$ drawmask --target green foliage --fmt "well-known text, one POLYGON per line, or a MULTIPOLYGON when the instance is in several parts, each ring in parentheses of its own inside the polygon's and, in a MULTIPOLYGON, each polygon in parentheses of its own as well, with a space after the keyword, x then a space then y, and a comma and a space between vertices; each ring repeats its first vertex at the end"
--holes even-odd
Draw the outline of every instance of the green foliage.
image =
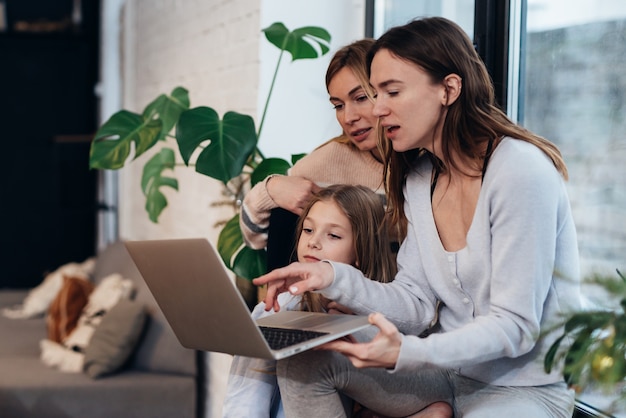
POLYGON ((176 128, 176 137, 181 155, 186 165, 190 165, 190 158, 194 152, 203 142, 208 141, 208 145, 202 149, 195 163, 196 171, 200 173, 221 181, 225 184, 233 178, 240 175, 247 161, 255 150, 257 142, 257 135, 252 117, 234 112, 227 112, 221 120, 215 110, 208 107, 198 107, 182 113, 176 128))
POLYGON ((241 277, 248 278, 258 277, 266 272, 266 252, 263 250, 254 250, 245 246, 239 226, 239 214, 237 214, 229 220, 223 228, 218 239, 218 251, 224 262, 234 273, 241 277))
POLYGON ((90 151, 90 167, 97 169, 118 169, 123 167, 130 153, 132 142, 135 146, 135 159, 157 143, 162 127, 161 120, 145 119, 140 115, 125 110, 121 110, 113 115, 96 133, 90 151))
POLYGON ((141 183, 142 190, 146 198, 146 203, 145 208, 149 215, 151 221, 157 222, 158 217, 167 204, 165 196, 160 190, 161 187, 166 186, 178 190, 178 182, 175 178, 162 176, 165 169, 173 170, 175 165, 175 158, 174 151, 169 148, 163 148, 148 161, 144 167, 141 183))
POLYGON ((274 45, 282 51, 288 51, 292 56, 292 61, 303 59, 317 58, 318 56, 326 54, 329 50, 331 37, 327 31, 318 27, 303 27, 290 32, 281 22, 277 22, 263 30, 268 41, 274 45), (313 45, 317 44, 321 50, 321 55, 313 45))
POLYGON ((304 154, 296 154, 292 155, 291 161, 292 165, 295 165, 299 160, 305 156, 307 155, 303 153, 304 154))
POLYGON ((265 179, 268 175, 273 174, 287 174, 288 169, 291 167, 289 163, 283 159, 277 158, 265 158, 257 167, 254 171, 251 176, 251 186, 253 186, 259 182, 265 179))
POLYGON ((581 388, 592 382, 602 387, 609 388, 618 383, 625 381, 626 374, 626 280, 618 269, 617 273, 621 280, 611 279, 604 277, 593 277, 592 282, 603 286, 611 293, 622 297, 619 309, 575 312, 564 322, 564 332, 551 346, 544 360, 544 369, 549 373, 558 363, 563 362, 563 373, 566 380, 569 384, 581 388))
MULTIPOLYGON (((191 108, 188 91, 182 87, 175 87, 169 95, 162 94, 147 105, 141 115, 124 109, 111 116, 96 133, 90 149, 90 168, 95 169, 120 169, 159 143, 167 140, 173 130, 183 165, 195 167, 195 171, 222 182, 234 203, 242 199, 243 185, 249 182, 252 186, 273 172, 283 174, 292 166, 287 161, 277 158, 265 158, 257 146, 283 53, 290 53, 292 61, 317 58, 329 52, 331 36, 325 29, 318 27, 303 27, 290 31, 281 23, 277 22, 262 30, 268 41, 281 50, 257 132, 253 117, 235 112, 226 112, 221 119, 214 109, 204 106, 191 108)), ((145 207, 151 221, 157 222, 160 215, 167 206, 167 200, 162 191, 163 186, 178 190, 178 181, 173 177, 176 164, 175 152, 170 148, 164 147, 144 165, 141 186, 146 199, 145 207), (171 170, 171 174, 165 175, 164 170, 171 170)), ((241 277, 251 279, 265 272, 266 256, 264 249, 256 251, 244 246, 237 215, 226 223, 218 238, 218 250, 226 265, 241 277)), ((300 155, 292 157, 292 163, 299 159, 300 155)))
POLYGON ((169 96, 164 94, 159 96, 145 108, 142 115, 144 119, 148 120, 156 117, 156 120, 160 120, 162 124, 162 128, 158 138, 160 140, 165 140, 167 135, 173 128, 176 124, 182 112, 189 109, 190 103, 187 89, 178 87, 173 90, 169 96))

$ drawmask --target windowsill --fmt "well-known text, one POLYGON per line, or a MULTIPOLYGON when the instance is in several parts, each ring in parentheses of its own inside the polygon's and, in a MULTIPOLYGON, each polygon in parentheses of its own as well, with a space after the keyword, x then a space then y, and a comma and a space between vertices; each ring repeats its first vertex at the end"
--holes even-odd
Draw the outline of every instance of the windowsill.
POLYGON ((579 406, 583 408, 586 406, 590 407, 595 410, 596 415, 593 416, 605 417, 626 418, 626 402, 623 397, 620 403, 615 400, 619 400, 621 388, 616 389, 615 392, 610 393, 602 390, 601 388, 588 387, 587 389, 577 396, 577 400, 583 404, 579 406))

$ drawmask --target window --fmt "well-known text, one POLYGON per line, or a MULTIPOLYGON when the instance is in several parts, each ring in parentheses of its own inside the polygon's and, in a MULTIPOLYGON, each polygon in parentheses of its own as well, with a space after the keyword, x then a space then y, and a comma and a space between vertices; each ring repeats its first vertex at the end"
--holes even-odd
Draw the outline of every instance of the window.
MULTIPOLYGON (((517 115, 521 124, 557 144, 561 150, 569 169, 568 191, 577 228, 582 278, 600 274, 617 279, 616 268, 626 272, 626 153, 626 83, 624 42, 626 38, 626 3, 619 0, 592 1, 588 0, 527 0, 527 8, 519 10, 521 15, 525 14, 526 26, 521 28, 519 86, 517 115)), ((610 396, 599 390, 589 389, 579 395, 579 399, 602 410, 612 409, 611 401, 620 395, 610 396)), ((603 304, 605 297, 595 286, 587 286, 584 293, 592 304, 603 304)), ((626 416, 626 410, 613 411, 618 416, 626 416)))
POLYGON ((470 36, 473 34, 474 22, 474 0, 427 0, 423 1, 405 0, 375 0, 373 3, 373 28, 372 33, 366 35, 378 37, 385 31, 391 27, 404 24, 417 17, 432 16, 442 16, 454 21, 462 27, 470 36))
POLYGON ((626 54, 623 47, 626 37, 626 3, 620 0, 512 0, 505 2, 454 0, 430 0, 417 2, 409 0, 375 0, 370 2, 371 14, 371 35, 377 37, 390 27, 403 24, 416 17, 437 15, 449 18, 460 24, 467 33, 474 37, 474 27, 491 38, 482 49, 481 39, 475 41, 494 78, 498 100, 512 119, 557 144, 561 150, 570 171, 569 192, 578 231, 582 273, 584 277, 597 273, 613 275, 617 267, 626 270, 626 194, 626 76, 626 54), (486 16, 475 16, 474 8, 486 16))
POLYGON ((626 3, 619 0, 606 0, 599 3, 587 0, 566 1, 528 0, 523 56, 520 77, 519 121, 524 126, 556 143, 562 151, 570 172, 569 191, 578 233, 583 277, 598 273, 616 276, 615 268, 626 270, 626 148, 626 56, 624 48, 626 37, 626 3))
MULTIPOLYGON (((453 1, 370 0, 370 36, 378 37, 390 27, 403 24, 416 17, 438 15, 454 20, 472 37, 494 80, 497 99, 510 117, 532 131, 554 142, 561 150, 569 170, 568 190, 577 229, 581 263, 581 273, 583 277, 599 274, 617 278, 616 269, 626 274, 626 74, 626 55, 624 47, 626 39, 626 3, 621 0, 500 0, 453 1)), ((609 409, 612 397, 603 392, 589 390, 579 396, 579 400, 602 409, 609 409)), ((584 293, 593 301, 593 286, 584 293)), ((618 416, 626 416, 626 411, 612 411, 618 416)))

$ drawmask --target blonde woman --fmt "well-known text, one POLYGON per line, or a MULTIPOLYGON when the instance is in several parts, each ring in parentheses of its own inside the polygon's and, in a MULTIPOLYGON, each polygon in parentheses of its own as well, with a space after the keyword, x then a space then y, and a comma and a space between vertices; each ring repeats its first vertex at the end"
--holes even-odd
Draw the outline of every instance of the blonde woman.
POLYGON ((322 187, 332 184, 341 184, 364 185, 384 197, 383 170, 382 158, 377 150, 378 134, 377 119, 372 113, 373 101, 366 70, 366 55, 374 40, 364 39, 346 46, 337 51, 331 60, 326 73, 326 85, 330 101, 343 132, 341 135, 325 143, 297 162, 290 170, 288 176, 270 176, 256 185, 246 194, 241 208, 240 225, 245 240, 248 246, 255 249, 265 248, 267 243, 270 214, 272 209, 280 207, 297 215, 301 214, 315 192, 322 187))

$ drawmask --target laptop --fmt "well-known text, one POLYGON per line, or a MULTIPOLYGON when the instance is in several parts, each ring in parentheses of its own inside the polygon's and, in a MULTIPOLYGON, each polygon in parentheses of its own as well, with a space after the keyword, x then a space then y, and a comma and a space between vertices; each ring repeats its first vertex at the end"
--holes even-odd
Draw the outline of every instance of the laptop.
POLYGON ((182 346, 191 349, 278 360, 318 346, 369 326, 367 316, 330 314, 282 310, 255 321, 223 262, 210 242, 203 238, 162 240, 126 241, 125 246, 164 315, 182 346), (279 339, 280 343, 270 340, 271 336, 279 339))

